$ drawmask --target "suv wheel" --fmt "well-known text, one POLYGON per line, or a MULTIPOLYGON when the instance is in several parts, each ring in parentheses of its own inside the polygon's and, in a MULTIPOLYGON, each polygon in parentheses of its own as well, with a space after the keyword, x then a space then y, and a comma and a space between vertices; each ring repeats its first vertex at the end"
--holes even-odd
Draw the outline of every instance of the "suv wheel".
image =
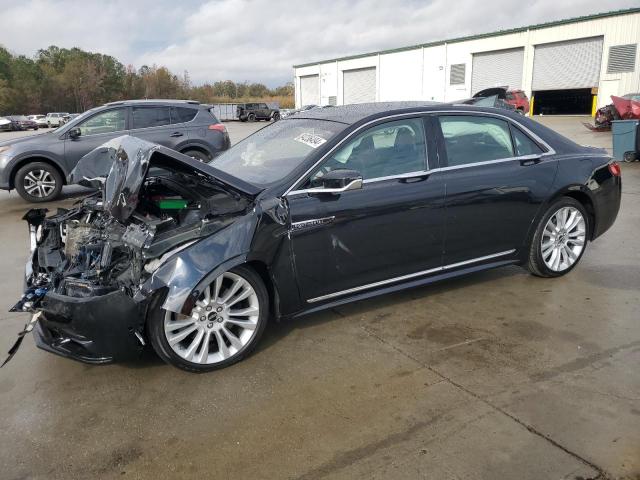
POLYGON ((277 112, 276 111, 273 115, 273 121, 277 121, 281 118, 279 113, 277 112))
POLYGON ((251 122, 255 122, 256 120, 256 115, 253 113, 249 113, 247 117, 248 121, 251 122))
POLYGON ((210 158, 207 154, 202 152, 198 150, 187 150, 181 153, 183 153, 183 154, 193 158, 196 160, 203 162, 207 162, 211 159, 210 158))
POLYGON ((16 174, 14 179, 15 187, 19 195, 28 202, 44 202, 53 200, 58 197, 62 188, 63 180, 58 170, 49 164, 42 162, 35 162, 27 164, 19 169, 16 174))

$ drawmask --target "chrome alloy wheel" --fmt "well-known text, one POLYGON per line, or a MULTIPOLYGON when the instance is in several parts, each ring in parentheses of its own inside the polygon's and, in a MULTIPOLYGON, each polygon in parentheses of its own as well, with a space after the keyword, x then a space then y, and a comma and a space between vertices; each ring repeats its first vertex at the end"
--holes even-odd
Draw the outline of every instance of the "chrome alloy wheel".
POLYGON ((571 267, 578 259, 585 245, 586 239, 586 222, 581 212, 577 209, 570 206, 561 208, 552 215, 545 226, 541 239, 541 247, 542 257, 547 267, 553 271, 558 272, 563 271, 571 267))
POLYGON ((30 170, 24 177, 23 184, 24 190, 30 195, 34 197, 43 198, 48 196, 56 189, 56 182, 52 175, 44 169, 30 170))
POLYGON ((226 271, 206 287, 188 316, 166 311, 164 318, 164 330, 167 341, 174 352, 187 361, 202 364, 214 364, 233 357, 249 343, 257 329, 260 310, 258 296, 250 283, 240 275, 226 271))

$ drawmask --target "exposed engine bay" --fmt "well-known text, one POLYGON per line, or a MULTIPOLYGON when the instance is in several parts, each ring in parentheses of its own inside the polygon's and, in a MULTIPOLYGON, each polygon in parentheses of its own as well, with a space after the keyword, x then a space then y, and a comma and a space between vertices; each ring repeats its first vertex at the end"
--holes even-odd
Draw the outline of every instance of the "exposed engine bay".
POLYGON ((243 244, 223 241, 218 237, 245 239, 253 223, 254 198, 262 190, 203 163, 161 146, 131 136, 124 136, 109 141, 83 157, 68 177, 68 181, 97 189, 68 209, 60 208, 50 216, 47 209, 31 209, 22 217, 29 224, 30 256, 25 273, 26 290, 11 312, 32 312, 32 317, 18 337, 3 365, 13 357, 26 334, 33 330, 37 346, 54 353, 90 363, 103 363, 135 353, 145 345, 144 330, 146 308, 154 298, 164 298, 164 308, 180 309, 202 278, 220 263, 220 255, 231 254, 243 244), (162 290, 166 295, 156 296, 162 290))
POLYGON ((56 214, 45 218, 46 209, 30 210, 25 217, 32 229, 32 247, 34 247, 31 278, 26 280, 30 287, 43 288, 71 297, 86 297, 102 295, 121 288, 132 296, 142 281, 157 268, 161 256, 221 229, 235 216, 245 212, 251 202, 237 193, 225 190, 204 176, 172 171, 164 168, 147 175, 137 195, 137 206, 125 223, 115 219, 104 207, 102 192, 98 192, 82 200, 78 207, 69 210, 59 209, 56 214))

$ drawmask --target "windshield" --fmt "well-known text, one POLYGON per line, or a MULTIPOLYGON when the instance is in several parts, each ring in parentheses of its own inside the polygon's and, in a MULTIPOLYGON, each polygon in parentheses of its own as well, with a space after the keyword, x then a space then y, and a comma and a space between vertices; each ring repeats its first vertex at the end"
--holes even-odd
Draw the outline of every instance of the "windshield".
POLYGON ((266 127, 245 139, 209 163, 216 168, 252 184, 264 186, 283 178, 292 172, 313 152, 346 127, 346 124, 322 120, 301 119, 289 120, 285 119, 266 127))

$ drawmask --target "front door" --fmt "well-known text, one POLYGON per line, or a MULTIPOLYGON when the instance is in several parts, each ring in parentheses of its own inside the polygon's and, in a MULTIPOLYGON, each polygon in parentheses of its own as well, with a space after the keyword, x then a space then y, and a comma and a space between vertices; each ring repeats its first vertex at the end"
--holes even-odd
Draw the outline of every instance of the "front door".
POLYGON ((556 175, 557 163, 553 156, 545 155, 547 148, 514 124, 501 117, 488 115, 450 114, 437 117, 442 132, 441 157, 447 161, 443 174, 446 187, 446 212, 445 265, 454 265, 458 263, 507 258, 514 255, 525 244, 528 231, 556 175))
POLYGON ((65 158, 69 166, 73 167, 80 159, 83 156, 99 146, 116 137, 127 134, 126 119, 126 109, 122 107, 102 111, 95 114, 85 120, 76 126, 80 131, 80 136, 76 138, 71 138, 67 135, 65 142, 65 158))
POLYGON ((299 285, 303 298, 311 303, 343 297, 349 294, 399 282, 406 276, 418 277, 440 266, 442 261, 444 217, 443 213, 444 187, 440 172, 428 173, 427 149, 435 162, 435 148, 431 142, 426 147, 424 121, 419 116, 390 122, 383 122, 369 128, 329 156, 309 177, 306 187, 316 187, 321 184, 323 175, 328 171, 343 168, 360 171, 364 181, 362 188, 337 194, 309 193, 302 190, 288 194, 291 221, 290 236, 299 285))

